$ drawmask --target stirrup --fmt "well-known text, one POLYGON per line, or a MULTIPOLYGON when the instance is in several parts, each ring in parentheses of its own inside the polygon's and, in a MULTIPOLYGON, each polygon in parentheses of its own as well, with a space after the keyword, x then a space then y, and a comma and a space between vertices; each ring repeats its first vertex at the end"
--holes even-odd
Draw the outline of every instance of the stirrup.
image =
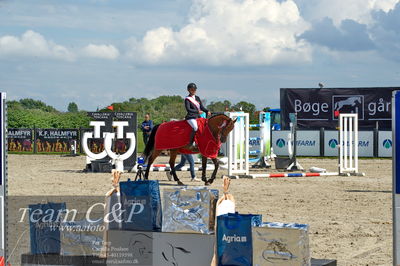
POLYGON ((187 149, 194 152, 198 152, 199 151, 198 147, 195 143, 194 141, 193 143, 187 146, 187 149))

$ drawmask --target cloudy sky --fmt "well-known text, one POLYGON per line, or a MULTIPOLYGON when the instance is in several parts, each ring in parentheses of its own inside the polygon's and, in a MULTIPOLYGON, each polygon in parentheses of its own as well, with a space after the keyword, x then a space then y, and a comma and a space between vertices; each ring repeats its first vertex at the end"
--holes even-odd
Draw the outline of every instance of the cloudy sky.
POLYGON ((69 0, 57 1, 35 0, 0 0, 0 91, 6 91, 9 99, 33 98, 44 101, 60 110, 65 110, 69 102, 75 101, 80 109, 91 110, 134 97, 145 97, 152 98, 162 95, 178 95, 185 96, 187 83, 194 82, 198 85, 198 94, 209 102, 227 99, 235 103, 241 100, 253 102, 260 108, 267 106, 279 108, 279 88, 314 87, 321 81, 326 87, 353 87, 400 86, 400 0, 179 0, 69 0))

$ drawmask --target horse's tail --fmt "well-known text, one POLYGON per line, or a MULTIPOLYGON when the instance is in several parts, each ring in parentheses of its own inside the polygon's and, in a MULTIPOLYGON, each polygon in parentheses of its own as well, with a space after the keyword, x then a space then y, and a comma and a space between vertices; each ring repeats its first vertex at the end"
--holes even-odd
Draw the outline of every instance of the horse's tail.
POLYGON ((143 154, 145 157, 145 161, 150 156, 155 146, 155 136, 158 129, 159 125, 156 125, 152 130, 146 146, 144 150, 143 154))

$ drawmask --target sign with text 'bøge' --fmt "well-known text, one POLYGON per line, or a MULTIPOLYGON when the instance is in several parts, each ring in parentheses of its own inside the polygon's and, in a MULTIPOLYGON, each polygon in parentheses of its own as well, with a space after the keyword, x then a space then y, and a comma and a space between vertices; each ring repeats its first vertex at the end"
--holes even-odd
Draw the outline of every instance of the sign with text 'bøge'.
POLYGON ((358 113, 359 127, 362 129, 370 129, 375 128, 391 130, 391 92, 400 88, 396 87, 376 87, 374 88, 293 88, 282 88, 280 91, 280 103, 281 109, 282 129, 289 129, 290 118, 289 113, 297 113, 297 123, 299 129, 318 129, 322 127, 326 129, 336 129, 338 120, 334 112, 347 113, 358 113))

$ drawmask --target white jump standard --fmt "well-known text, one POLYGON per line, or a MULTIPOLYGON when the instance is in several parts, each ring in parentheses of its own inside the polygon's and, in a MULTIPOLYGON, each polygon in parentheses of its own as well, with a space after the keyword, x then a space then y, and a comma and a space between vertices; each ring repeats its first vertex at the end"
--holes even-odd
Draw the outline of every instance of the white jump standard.
MULTIPOLYGON (((339 119, 339 143, 338 147, 339 157, 338 172, 320 173, 284 173, 258 174, 250 173, 249 168, 249 144, 247 140, 249 135, 249 117, 248 113, 238 112, 236 113, 229 113, 230 118, 238 118, 238 121, 243 121, 237 124, 229 136, 228 141, 228 175, 232 178, 237 178, 241 177, 248 178, 258 178, 301 177, 324 176, 331 176, 346 175, 344 176, 357 175, 363 176, 366 174, 358 172, 358 114, 340 114, 339 119)), ((297 142, 293 141, 293 151, 297 142)))
POLYGON ((227 150, 228 156, 228 176, 233 177, 237 174, 240 175, 249 175, 249 117, 249 113, 239 112, 231 112, 227 114, 231 119, 237 119, 236 124, 233 130, 228 137, 228 146, 227 150))
POLYGON ((250 150, 249 153, 251 155, 258 155, 258 158, 249 158, 250 163, 254 163, 251 168, 269 168, 272 166, 267 162, 271 155, 271 120, 269 112, 259 112, 259 124, 249 124, 249 128, 259 128, 259 137, 252 137, 248 139, 250 145, 252 145, 251 142, 255 141, 260 143, 260 150, 250 150))
POLYGON ((339 117, 339 175, 359 175, 364 176, 364 173, 359 173, 358 170, 358 114, 340 114, 339 117))

